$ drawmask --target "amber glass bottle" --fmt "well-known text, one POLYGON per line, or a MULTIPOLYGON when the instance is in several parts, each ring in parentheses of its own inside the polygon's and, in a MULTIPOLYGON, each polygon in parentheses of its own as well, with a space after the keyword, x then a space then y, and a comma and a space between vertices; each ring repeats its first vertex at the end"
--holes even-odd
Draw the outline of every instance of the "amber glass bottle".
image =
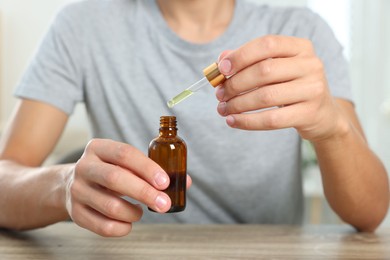
POLYGON ((186 204, 186 175, 187 153, 187 148, 185 143, 177 134, 176 116, 161 116, 160 121, 159 136, 151 141, 148 151, 149 158, 150 158, 160 165, 167 173, 169 175, 170 181, 169 187, 164 191, 170 198, 172 203, 169 212, 175 212, 184 211, 186 204))

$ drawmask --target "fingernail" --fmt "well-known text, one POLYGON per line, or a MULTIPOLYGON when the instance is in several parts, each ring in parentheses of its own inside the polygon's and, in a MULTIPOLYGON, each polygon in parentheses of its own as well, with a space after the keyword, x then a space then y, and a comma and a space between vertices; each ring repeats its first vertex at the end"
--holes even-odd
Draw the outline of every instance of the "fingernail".
POLYGON ((219 62, 218 66, 221 73, 225 75, 229 75, 231 71, 232 67, 230 60, 226 59, 223 59, 223 60, 219 62))
POLYGON ((168 182, 168 178, 166 174, 162 172, 158 172, 155 176, 155 181, 158 186, 162 186, 168 182))
POLYGON ((160 195, 156 198, 155 202, 158 209, 159 208, 161 210, 165 208, 168 203, 167 198, 166 200, 165 196, 160 195))
POLYGON ((216 92, 216 96, 219 101, 223 101, 223 100, 225 93, 225 88, 223 87, 218 87, 217 91, 216 92))
POLYGON ((226 118, 226 122, 229 126, 233 127, 235 122, 235 120, 233 116, 229 116, 226 118))
POLYGON ((218 105, 217 110, 220 115, 225 116, 226 114, 226 102, 220 102, 218 105))

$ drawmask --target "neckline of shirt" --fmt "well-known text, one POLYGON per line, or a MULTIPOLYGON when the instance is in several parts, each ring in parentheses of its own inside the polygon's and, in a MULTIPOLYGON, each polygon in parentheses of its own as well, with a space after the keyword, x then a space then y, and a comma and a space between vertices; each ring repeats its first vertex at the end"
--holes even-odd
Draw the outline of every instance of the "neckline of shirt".
POLYGON ((156 31, 163 36, 165 40, 186 52, 191 52, 196 51, 200 52, 204 51, 206 52, 212 49, 220 47, 226 44, 226 42, 233 37, 237 37, 237 34, 240 30, 240 17, 239 13, 242 12, 243 7, 241 1, 236 0, 232 19, 229 24, 225 31, 218 37, 210 42, 206 43, 195 43, 187 41, 183 39, 179 36, 169 27, 160 10, 156 0, 149 0, 143 1, 147 6, 147 10, 150 10, 150 17, 151 22, 157 30, 156 31))

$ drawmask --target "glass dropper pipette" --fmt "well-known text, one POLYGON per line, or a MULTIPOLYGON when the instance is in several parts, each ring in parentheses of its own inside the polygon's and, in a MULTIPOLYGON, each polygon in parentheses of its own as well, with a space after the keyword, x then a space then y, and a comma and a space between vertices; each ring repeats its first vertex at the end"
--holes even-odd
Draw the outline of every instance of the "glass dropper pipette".
POLYGON ((167 102, 168 107, 171 108, 178 104, 179 103, 193 94, 197 91, 205 86, 210 86, 216 87, 224 82, 226 78, 223 74, 219 71, 217 63, 213 63, 207 67, 203 70, 204 77, 177 95, 167 102))

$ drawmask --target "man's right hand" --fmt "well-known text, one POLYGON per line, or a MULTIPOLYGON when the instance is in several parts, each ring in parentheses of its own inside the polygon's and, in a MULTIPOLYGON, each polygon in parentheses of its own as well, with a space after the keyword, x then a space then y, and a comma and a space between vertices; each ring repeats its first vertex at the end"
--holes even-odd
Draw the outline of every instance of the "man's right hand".
POLYGON ((131 231, 132 223, 138 221, 142 217, 143 211, 140 205, 134 204, 127 201, 121 197, 126 196, 146 205, 159 213, 164 213, 170 209, 171 203, 169 196, 162 191, 169 186, 169 176, 159 165, 131 145, 105 139, 94 139, 89 142, 82 156, 73 168, 66 190, 66 206, 69 214, 74 222, 80 226, 103 236, 114 237, 127 235, 131 231))
MULTIPOLYGON (((122 196, 127 196, 147 206, 160 213, 166 212, 170 207, 171 203, 169 197, 161 191, 168 187, 169 181, 168 175, 159 166, 140 151, 130 145, 109 140, 96 139, 89 142, 82 156, 76 164, 42 166, 43 162, 54 148, 68 120, 68 115, 59 109, 46 103, 30 100, 21 100, 17 105, 15 112, 1 135, 0 144, 0 191, 8 196, 0 196, 0 227, 19 230, 31 229, 45 226, 67 219, 71 217, 75 223, 102 236, 124 236, 131 231, 132 222, 139 220, 143 214, 140 205, 135 205, 125 200, 122 196)), ((191 184, 191 178, 187 176, 187 189, 191 184)))

